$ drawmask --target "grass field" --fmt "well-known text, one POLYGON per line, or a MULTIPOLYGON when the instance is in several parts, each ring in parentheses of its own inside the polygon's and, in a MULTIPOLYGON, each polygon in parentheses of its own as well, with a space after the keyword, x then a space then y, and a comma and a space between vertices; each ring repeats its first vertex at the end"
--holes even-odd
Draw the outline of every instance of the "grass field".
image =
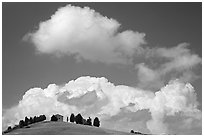
POLYGON ((73 123, 65 122, 57 122, 49 121, 45 121, 43 122, 35 123, 28 126, 30 128, 19 128, 5 134, 12 135, 127 135, 131 133, 129 133, 123 132, 110 130, 99 127, 90 126, 86 125, 81 125, 73 123))

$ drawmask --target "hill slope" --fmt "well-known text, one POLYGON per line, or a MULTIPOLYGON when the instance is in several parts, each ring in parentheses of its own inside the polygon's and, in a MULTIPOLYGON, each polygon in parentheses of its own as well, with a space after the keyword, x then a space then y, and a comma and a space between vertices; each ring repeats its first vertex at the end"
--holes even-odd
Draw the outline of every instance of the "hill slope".
POLYGON ((41 122, 29 125, 30 128, 22 128, 16 129, 6 134, 11 135, 127 135, 131 133, 109 130, 107 129, 84 125, 80 125, 72 123, 65 122, 61 122, 43 121, 45 122, 41 122))

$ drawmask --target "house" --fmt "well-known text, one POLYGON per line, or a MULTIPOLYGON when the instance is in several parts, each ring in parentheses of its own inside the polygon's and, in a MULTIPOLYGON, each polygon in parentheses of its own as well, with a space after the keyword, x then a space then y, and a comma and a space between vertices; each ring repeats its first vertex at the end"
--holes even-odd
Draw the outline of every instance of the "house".
POLYGON ((63 120, 63 116, 59 114, 56 114, 55 117, 59 120, 56 120, 62 122, 63 120))

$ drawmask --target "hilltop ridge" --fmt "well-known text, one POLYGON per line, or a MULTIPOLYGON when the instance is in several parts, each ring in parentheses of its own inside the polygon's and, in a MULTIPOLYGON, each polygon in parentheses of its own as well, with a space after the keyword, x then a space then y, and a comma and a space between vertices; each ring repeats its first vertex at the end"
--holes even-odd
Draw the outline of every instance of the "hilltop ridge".
POLYGON ((7 133, 4 134, 9 135, 131 135, 131 133, 119 131, 117 131, 106 129, 99 127, 90 126, 77 124, 66 122, 60 122, 46 121, 42 121, 44 122, 35 123, 23 128, 21 128, 15 129, 7 133))

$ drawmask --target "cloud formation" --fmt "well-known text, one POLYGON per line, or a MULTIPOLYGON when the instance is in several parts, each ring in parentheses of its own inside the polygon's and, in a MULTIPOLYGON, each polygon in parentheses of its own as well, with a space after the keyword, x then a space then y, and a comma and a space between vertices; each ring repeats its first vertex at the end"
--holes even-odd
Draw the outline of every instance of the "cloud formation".
POLYGON ((40 22, 38 28, 32 32, 26 34, 23 39, 26 41, 31 42, 35 47, 38 53, 45 54, 49 54, 59 56, 73 56, 78 61, 87 60, 93 62, 100 62, 108 64, 126 64, 135 66, 139 81, 137 85, 141 88, 157 90, 164 86, 169 81, 177 78, 181 79, 185 82, 190 82, 198 77, 197 76, 192 69, 201 64, 201 59, 198 55, 194 53, 188 48, 190 44, 188 43, 181 43, 176 46, 170 48, 162 47, 151 47, 146 45, 145 35, 146 34, 131 30, 120 31, 121 24, 116 20, 102 15, 89 7, 80 7, 69 5, 59 8, 48 20, 40 22))
POLYGON ((25 35, 23 39, 32 43, 38 52, 44 54, 49 54, 59 56, 73 56, 77 61, 86 60, 93 62, 100 62, 108 64, 129 64, 134 65, 138 78, 137 88, 121 85, 116 86, 105 78, 83 77, 73 80, 62 86, 51 84, 45 89, 37 88, 33 88, 27 91, 17 106, 6 111, 3 117, 4 127, 18 121, 26 116, 31 116, 38 115, 42 113, 49 117, 55 113, 59 113, 65 116, 69 116, 71 112, 76 113, 82 113, 84 117, 93 116, 99 116, 103 122, 105 128, 108 125, 113 128, 122 128, 119 124, 125 124, 128 120, 130 124, 125 127, 129 128, 124 130, 129 131, 130 126, 136 130, 147 132, 154 134, 188 134, 191 129, 194 134, 201 134, 200 126, 201 116, 201 111, 197 109, 198 103, 196 98, 196 94, 192 86, 189 82, 198 77, 192 70, 201 63, 201 58, 196 54, 191 51, 188 47, 189 43, 181 43, 174 47, 169 48, 163 47, 147 47, 145 39, 145 34, 131 30, 119 31, 121 25, 117 20, 106 17, 88 7, 83 8, 69 5, 58 9, 49 19, 40 23, 38 29, 25 35), (121 119, 113 123, 109 120, 116 117, 121 119), (130 115, 130 119, 121 117, 125 115, 130 115), (137 118, 142 113, 145 118, 137 118), (136 125, 140 123, 142 128, 136 125), (188 126, 190 122, 194 126, 188 126), (140 58, 135 62, 136 57, 140 58), (173 124, 171 121, 175 121, 173 124))
POLYGON ((170 80, 178 78, 186 82, 190 82, 198 77, 197 76, 192 69, 201 64, 201 58, 196 54, 191 52, 189 48, 189 43, 181 43, 176 46, 170 48, 162 47, 151 47, 146 45, 145 35, 146 34, 131 30, 120 31, 121 24, 116 20, 102 15, 89 7, 82 7, 84 8, 69 5, 59 8, 48 20, 40 22, 38 29, 25 35, 23 39, 32 43, 40 54, 49 54, 59 56, 73 56, 78 61, 87 60, 93 62, 101 62, 107 64, 126 64, 135 66, 139 81, 137 85, 141 88, 156 90, 160 89, 163 86, 170 80))
POLYGON ((146 61, 150 59, 152 63, 153 61, 153 65, 148 65, 151 63, 140 63, 135 65, 135 67, 138 73, 138 77, 139 81, 138 85, 142 88, 148 87, 151 88, 160 88, 165 85, 164 84, 164 83, 169 81, 169 80, 178 78, 183 81, 185 82, 189 82, 197 78, 196 74, 193 71, 194 68, 201 64, 202 61, 200 57, 196 54, 192 53, 188 47, 190 45, 187 43, 182 43, 177 46, 169 48, 157 48, 147 49, 145 54, 146 58, 145 56, 146 61))
MULTIPOLYGON (((31 116, 44 114, 48 117, 55 113, 59 113, 65 116, 69 116, 72 112, 76 114, 80 112, 85 117, 92 116, 90 117, 98 116, 101 118, 102 126, 106 128, 106 124, 118 126, 122 123, 125 124, 128 120, 122 119, 113 123, 107 120, 113 117, 120 117, 126 115, 130 115, 129 120, 132 125, 133 127, 134 123, 141 123, 141 127, 135 126, 135 130, 144 131, 148 131, 153 134, 168 134, 171 130, 171 125, 164 120, 170 116, 174 118, 177 115, 192 123, 198 128, 202 125, 195 124, 195 121, 201 121, 201 111, 197 109, 198 103, 196 99, 196 94, 193 87, 190 83, 184 83, 178 80, 174 80, 157 92, 147 91, 137 88, 121 85, 116 86, 105 78, 104 77, 100 78, 91 77, 87 76, 88 77, 81 77, 75 80, 70 81, 63 86, 59 86, 55 84, 50 84, 46 89, 37 88, 33 88, 27 91, 18 105, 8 110, 6 110, 3 116, 3 127, 13 124, 17 124, 18 121, 26 116, 31 116), (140 117, 145 115, 150 115, 149 118, 144 119, 140 117)), ((175 134, 179 134, 179 130, 173 133, 175 134)), ((128 125, 126 131, 130 130, 128 125)), ((185 134, 185 129, 181 134, 185 134)), ((179 124, 176 126, 184 126, 179 124)), ((188 127, 189 131, 192 127, 188 127)))
POLYGON ((141 45, 146 43, 144 38, 145 34, 130 30, 119 32, 120 23, 114 19, 104 16, 99 13, 88 7, 83 8, 69 5, 59 8, 55 13, 49 20, 44 21, 39 24, 39 27, 36 31, 26 34, 23 39, 32 43, 33 43, 39 53, 52 54, 59 56, 68 55, 68 56, 73 55, 78 61, 82 60, 88 60, 92 62, 100 62, 109 64, 112 63, 128 64, 132 62, 132 58, 133 54, 141 51, 141 45))

